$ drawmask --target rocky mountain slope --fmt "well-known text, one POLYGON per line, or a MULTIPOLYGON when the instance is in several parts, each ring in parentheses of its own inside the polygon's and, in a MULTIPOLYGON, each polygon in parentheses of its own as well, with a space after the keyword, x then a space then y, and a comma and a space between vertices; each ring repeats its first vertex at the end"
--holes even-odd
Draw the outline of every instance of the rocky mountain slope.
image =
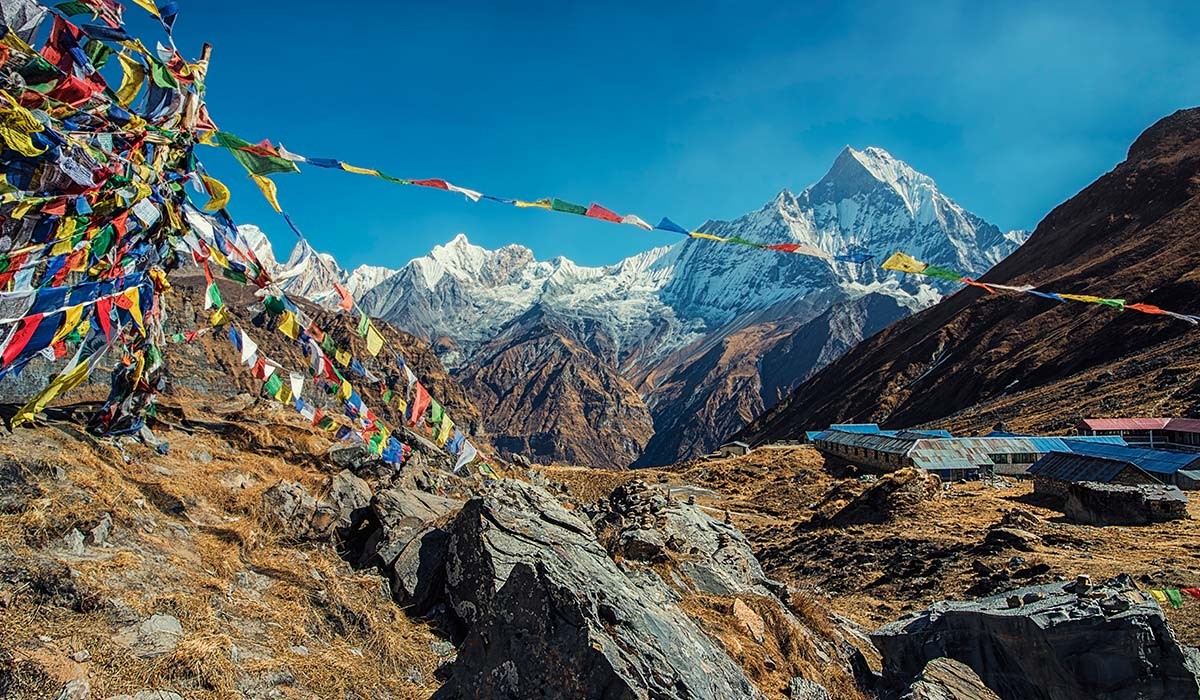
MULTIPOLYGON (((656 464, 707 451, 844 349, 891 322, 939 299, 943 288, 923 280, 900 279, 872 264, 862 265, 687 239, 599 268, 582 267, 562 257, 540 262, 528 248, 512 245, 490 252, 460 236, 396 271, 363 267, 349 274, 302 245, 275 271, 293 291, 327 302, 334 280, 356 291, 367 311, 434 343, 443 361, 457 373, 477 377, 506 372, 487 363, 509 360, 495 341, 528 334, 528 314, 536 308, 556 317, 556 330, 593 356, 595 373, 584 384, 611 385, 614 374, 633 386, 649 410, 654 428, 646 430, 643 412, 613 408, 613 427, 591 455, 606 454, 611 465, 656 464), (814 347, 820 337, 832 340, 814 347)), ((953 203, 930 179, 877 147, 859 151, 846 147, 824 178, 797 195, 785 190, 759 210, 735 220, 707 222, 700 230, 767 243, 800 243, 832 255, 865 251, 884 256, 901 247, 936 263, 980 274, 1023 241, 1022 232, 1004 233, 953 203)), ((558 426, 586 433, 588 417, 569 404, 503 408, 487 428, 540 460, 571 459, 577 447, 528 437, 553 434, 558 426)), ((556 354, 525 355, 528 377, 553 377, 556 354)), ((499 406, 505 397, 538 396, 532 387, 490 396, 483 383, 475 382, 477 402, 499 406)))
MULTIPOLYGON (((1057 429, 1086 413, 1090 415, 1161 413, 1200 416, 1200 389, 1191 377, 1196 333, 1194 326, 1171 318, 1076 304, 1063 304, 1022 295, 990 296, 980 290, 967 289, 869 339, 797 388, 788 399, 749 426, 741 435, 758 442, 798 436, 804 429, 837 421, 874 421, 897 426, 935 422, 982 429, 1002 420, 1020 429, 1057 429)), ((1048 214, 1026 244, 982 278, 996 283, 1037 285, 1051 290, 1127 298, 1187 313, 1200 312, 1200 252, 1195 245, 1200 210, 1200 108, 1177 112, 1150 127, 1133 143, 1124 162, 1048 214)))

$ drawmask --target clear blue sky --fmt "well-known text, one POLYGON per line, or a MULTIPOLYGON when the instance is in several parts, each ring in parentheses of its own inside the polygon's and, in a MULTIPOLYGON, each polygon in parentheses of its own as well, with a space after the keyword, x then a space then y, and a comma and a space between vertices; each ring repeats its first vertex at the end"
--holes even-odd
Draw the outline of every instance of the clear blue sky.
MULTIPOLYGON (((785 186, 797 191, 820 177, 843 146, 881 146, 934 178, 959 203, 1003 228, 1032 227, 1047 211, 1123 159, 1128 144, 1151 122, 1177 109, 1200 104, 1200 70, 1194 32, 1200 21, 1196 3, 1077 3, 1005 3, 1006 7, 984 8, 978 3, 781 3, 777 2, 495 3, 182 0, 176 35, 181 50, 193 58, 205 39, 216 44, 209 80, 209 109, 220 127, 254 141, 269 137, 304 155, 335 158, 409 178, 436 177, 496 195, 529 198, 554 195, 586 205, 590 200, 655 221, 664 214, 689 227, 754 210, 785 186)), ((586 264, 606 263, 676 238, 539 210, 522 210, 340 172, 308 168, 302 174, 278 176, 281 200, 312 241, 350 267, 363 263, 396 266, 461 232, 489 248, 519 241, 543 258, 562 254, 586 264)), ((203 148, 202 159, 235 191, 231 211, 240 222, 262 225, 283 257, 295 239, 226 153, 203 148)), ((144 14, 129 2, 129 17, 144 14)))

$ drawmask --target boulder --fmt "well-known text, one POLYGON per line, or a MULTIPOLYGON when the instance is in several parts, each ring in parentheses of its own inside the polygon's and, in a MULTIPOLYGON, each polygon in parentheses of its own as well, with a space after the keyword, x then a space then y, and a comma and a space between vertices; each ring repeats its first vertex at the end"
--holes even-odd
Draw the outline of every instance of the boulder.
POLYGON ((672 591, 655 575, 628 576, 602 549, 590 524, 565 509, 545 491, 522 481, 502 480, 484 497, 470 500, 446 526, 446 594, 456 617, 468 630, 455 661, 448 666, 446 683, 433 696, 440 700, 463 698, 688 698, 692 700, 762 698, 741 669, 677 605, 672 591))
POLYGON ((1124 697, 1142 700, 1195 697, 1200 693, 1200 655, 1177 642, 1156 602, 1133 588, 1126 577, 1076 593, 1074 582, 1030 587, 974 601, 937 603, 927 610, 910 614, 873 632, 871 638, 883 657, 883 681, 901 688, 911 685, 934 658, 947 657, 968 666, 1003 700, 1117 700, 1124 697))
POLYGON ((276 528, 285 535, 296 540, 316 540, 329 539, 341 515, 334 505, 315 499, 304 486, 294 482, 280 481, 263 492, 261 516, 266 526, 276 528))
POLYGON ((390 488, 379 492, 370 500, 370 510, 373 520, 379 525, 379 539, 375 551, 385 569, 391 565, 404 547, 419 533, 425 530, 428 524, 460 508, 463 502, 414 489, 390 488))
POLYGON ((130 648, 134 655, 147 659, 159 657, 174 651, 183 635, 181 623, 173 615, 155 614, 139 624, 134 624, 122 629, 114 636, 114 640, 130 648))
POLYGON ((1008 527, 993 527, 987 533, 984 543, 985 548, 997 551, 1005 549, 1015 549, 1027 552, 1033 551, 1036 546, 1041 543, 1041 539, 1036 535, 1020 528, 1008 527))
POLYGON ((919 468, 904 468, 880 477, 856 496, 847 497, 848 483, 838 484, 817 506, 812 521, 813 525, 838 525, 842 526, 889 522, 897 514, 910 511, 923 502, 942 498, 942 482, 938 476, 919 468))
POLYGON ((788 697, 792 700, 831 700, 827 690, 822 686, 806 679, 797 677, 790 680, 788 687, 788 697))
POLYGON ((385 462, 378 456, 369 451, 365 445, 357 444, 332 447, 328 453, 329 460, 337 467, 344 470, 348 470, 357 476, 380 479, 388 477, 397 471, 396 467, 385 462))
POLYGON ((370 514, 370 505, 372 497, 371 489, 366 482, 348 470, 344 470, 333 477, 330 489, 329 500, 339 514, 336 526, 337 530, 344 535, 358 529, 370 514))
POLYGON ((938 658, 929 662, 922 672, 900 700, 1000 700, 998 696, 986 686, 975 671, 960 662, 945 658, 938 658))

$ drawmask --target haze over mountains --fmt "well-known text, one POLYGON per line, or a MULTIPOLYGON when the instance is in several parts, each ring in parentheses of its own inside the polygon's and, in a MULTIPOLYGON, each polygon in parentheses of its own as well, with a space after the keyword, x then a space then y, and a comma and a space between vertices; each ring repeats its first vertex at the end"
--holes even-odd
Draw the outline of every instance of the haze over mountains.
MULTIPOLYGON (((699 230, 766 243, 806 243, 827 253, 870 252, 880 257, 864 266, 687 238, 606 266, 584 267, 562 257, 538 261, 531 250, 515 244, 488 251, 461 235, 397 270, 365 266, 348 273, 302 243, 273 272, 289 291, 328 303, 334 280, 344 283, 368 312, 433 343, 441 358, 470 392, 498 449, 543 461, 556 460, 614 467, 665 463, 707 451, 787 395, 794 387, 867 336, 938 301, 946 288, 919 278, 900 278, 877 267, 883 257, 900 248, 925 261, 980 276, 1022 243, 1025 232, 1004 232, 954 203, 927 177, 879 148, 845 148, 824 177, 797 195, 785 189, 760 209, 732 221, 709 221, 699 230)), ((267 264, 275 260, 264 235, 245 227, 267 264)))

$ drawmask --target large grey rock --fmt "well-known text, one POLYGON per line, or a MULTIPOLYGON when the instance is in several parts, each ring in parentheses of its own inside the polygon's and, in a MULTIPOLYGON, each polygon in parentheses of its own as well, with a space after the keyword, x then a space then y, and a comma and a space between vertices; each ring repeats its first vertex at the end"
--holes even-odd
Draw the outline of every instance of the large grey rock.
POLYGON ((1075 595, 1073 583, 1036 586, 970 602, 939 602, 926 611, 911 614, 872 633, 871 638, 883 657, 884 680, 900 687, 908 686, 934 658, 947 657, 971 667, 988 687, 1004 700, 1165 700, 1200 696, 1200 657, 1195 650, 1179 645, 1155 602, 1131 587, 1125 578, 1075 595), (1029 601, 1012 606, 1009 601, 1029 601))
POLYGON ((380 528, 380 538, 376 551, 385 568, 391 565, 404 547, 420 532, 426 529, 427 524, 437 520, 461 507, 462 501, 442 497, 415 489, 391 488, 379 492, 371 499, 370 510, 373 518, 380 528))
POLYGON ((280 481, 263 492, 261 516, 267 526, 275 528, 287 536, 299 540, 317 540, 328 539, 332 534, 340 514, 336 507, 313 497, 304 486, 294 482, 280 481))
POLYGON ((443 700, 462 698, 586 698, 593 699, 675 698, 726 700, 762 697, 743 672, 677 605, 672 592, 657 576, 627 576, 598 543, 590 524, 567 511, 543 489, 523 482, 503 480, 487 496, 469 501, 447 527, 446 590, 455 614, 469 630, 449 671, 447 681, 434 697, 443 700))
POLYGON ((615 544, 612 554, 639 561, 658 561, 677 554, 679 568, 691 585, 692 591, 713 595, 771 595, 784 593, 783 584, 767 578, 745 535, 733 525, 712 518, 697 506, 668 500, 644 482, 634 481, 619 486, 611 495, 595 519, 598 528, 614 528, 617 536, 607 539, 615 544))
POLYGON ((371 515, 378 528, 368 548, 389 577, 392 593, 397 602, 415 614, 423 614, 440 600, 444 589, 447 534, 436 522, 461 507, 463 502, 412 489, 390 488, 377 493, 370 502, 371 515))
POLYGON ((960 662, 945 658, 931 660, 900 700, 999 700, 999 697, 986 686, 975 671, 960 662))
POLYGON ((353 444, 342 446, 334 446, 328 453, 329 458, 338 468, 350 471, 360 477, 384 478, 395 473, 396 467, 385 462, 377 455, 370 452, 365 445, 353 444))
POLYGON ((329 500, 339 514, 336 527, 339 532, 345 534, 357 529, 369 516, 372 491, 366 482, 348 470, 344 470, 333 477, 330 489, 329 500))

